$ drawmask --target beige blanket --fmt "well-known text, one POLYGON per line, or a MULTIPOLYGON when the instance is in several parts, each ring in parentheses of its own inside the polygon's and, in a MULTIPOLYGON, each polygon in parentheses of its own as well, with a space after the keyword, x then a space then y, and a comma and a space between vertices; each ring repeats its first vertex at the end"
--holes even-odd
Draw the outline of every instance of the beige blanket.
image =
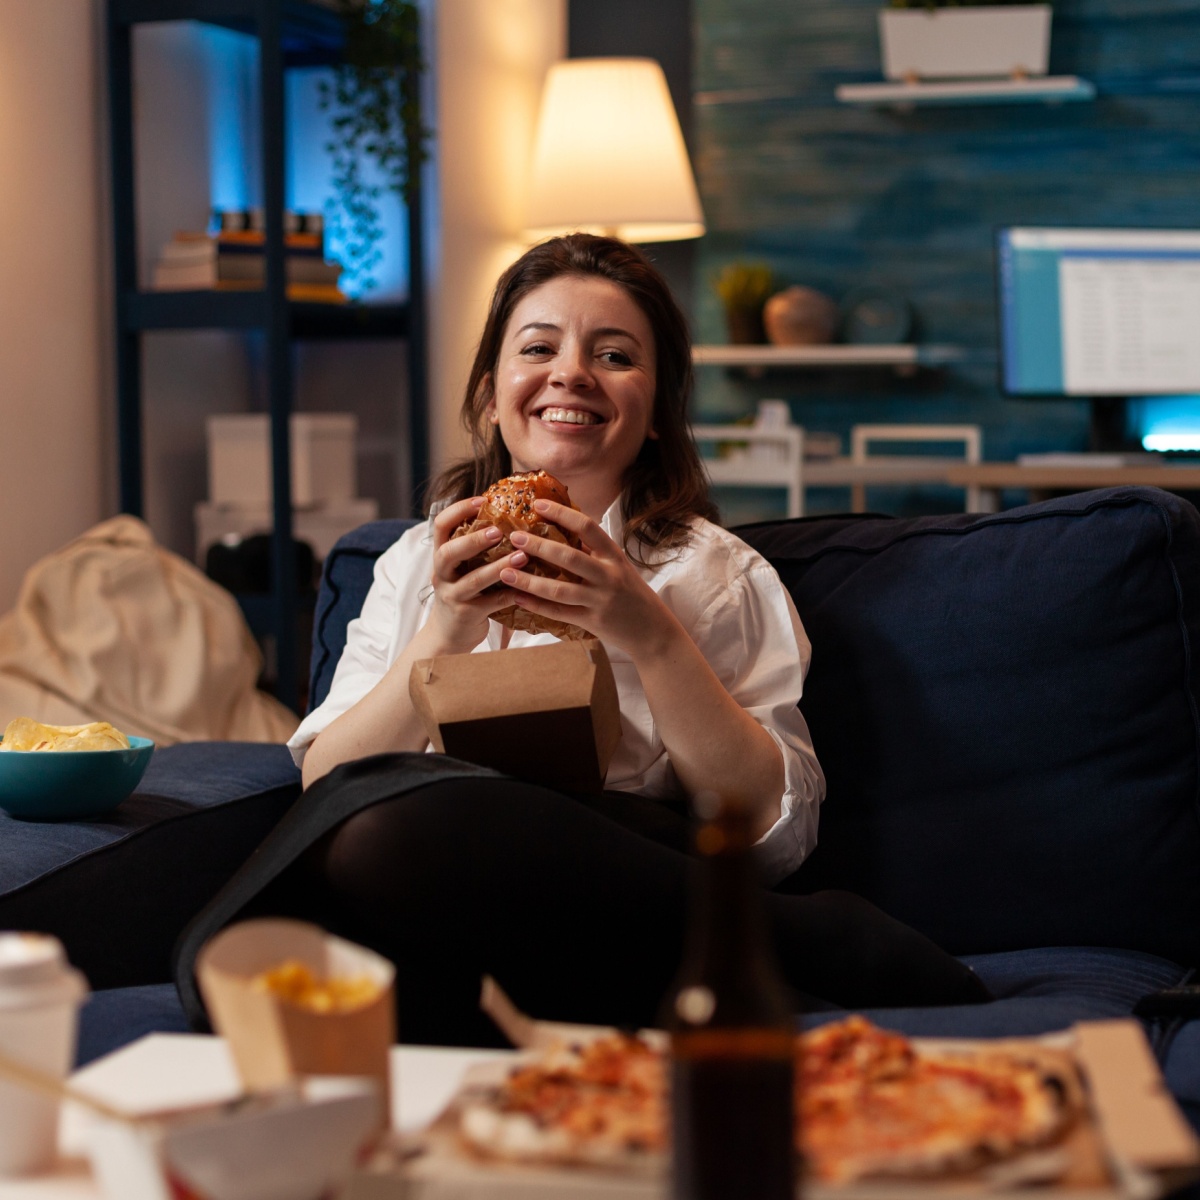
POLYGON ((160 745, 199 740, 285 741, 295 729, 299 718, 255 686, 262 666, 261 653, 234 598, 187 561, 157 545, 145 523, 128 515, 101 523, 29 568, 14 610, 0 617, 0 728, 17 715, 59 725, 107 720, 125 733, 151 737, 160 745))

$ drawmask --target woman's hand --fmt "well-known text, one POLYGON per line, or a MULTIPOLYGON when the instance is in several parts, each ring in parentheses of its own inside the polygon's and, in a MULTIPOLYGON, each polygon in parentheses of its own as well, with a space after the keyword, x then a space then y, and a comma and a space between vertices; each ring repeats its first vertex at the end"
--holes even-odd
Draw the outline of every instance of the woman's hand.
POLYGON ((752 813, 756 835, 765 833, 779 817, 784 784, 782 753, 764 728, 731 697, 681 623, 646 583, 620 547, 587 515, 549 501, 537 500, 533 506, 541 516, 580 537, 582 550, 527 534, 511 534, 511 541, 531 556, 579 576, 579 583, 534 576, 506 564, 498 575, 516 604, 530 611, 576 624, 610 645, 624 650, 634 663, 658 731, 680 784, 689 796, 709 790, 752 813))
POLYGON ((502 584, 502 572, 521 568, 528 563, 527 551, 521 550, 464 574, 462 570, 465 563, 486 551, 501 540, 501 532, 492 525, 452 539, 454 530, 475 517, 483 503, 483 497, 472 497, 447 506, 432 521, 434 545, 432 584, 434 594, 428 622, 429 635, 436 639, 439 653, 468 653, 487 636, 489 614, 511 602, 502 584))
POLYGON ((535 558, 578 577, 579 582, 543 577, 519 569, 519 563, 502 563, 497 578, 511 590, 510 601, 529 611, 576 625, 608 644, 620 648, 636 660, 640 652, 673 635, 677 626, 674 617, 633 566, 626 554, 593 519, 580 511, 548 500, 535 500, 533 509, 548 521, 577 536, 583 547, 579 549, 526 532, 514 532, 509 536, 513 546, 535 558))
POLYGON ((451 534, 459 525, 476 517, 483 500, 476 496, 448 506, 432 521, 434 542, 431 614, 372 689, 326 728, 310 746, 303 763, 303 781, 306 788, 337 764, 377 753, 422 750, 429 744, 422 720, 413 707, 408 685, 414 662, 447 654, 471 652, 487 635, 489 614, 510 602, 508 589, 498 586, 501 572, 528 562, 526 551, 510 554, 467 573, 460 574, 463 564, 501 539, 496 528, 476 530, 452 540, 451 534))

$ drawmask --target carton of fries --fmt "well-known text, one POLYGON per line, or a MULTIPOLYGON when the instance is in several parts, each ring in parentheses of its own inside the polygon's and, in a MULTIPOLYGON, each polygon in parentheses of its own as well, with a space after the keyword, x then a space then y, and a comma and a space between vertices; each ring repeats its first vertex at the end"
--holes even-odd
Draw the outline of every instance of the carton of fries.
POLYGON ((593 638, 482 654, 449 655, 415 662, 410 677, 410 695, 435 750, 524 780, 573 793, 599 792, 622 731, 614 672, 601 643, 593 638))
POLYGON ((313 924, 287 919, 257 919, 236 924, 221 932, 203 947, 197 959, 197 979, 215 1030, 227 1040, 242 1083, 249 1092, 276 1089, 309 1075, 370 1076, 378 1083, 381 1096, 388 1097, 388 1053, 395 1039, 394 966, 386 959, 365 948, 333 936, 313 924))

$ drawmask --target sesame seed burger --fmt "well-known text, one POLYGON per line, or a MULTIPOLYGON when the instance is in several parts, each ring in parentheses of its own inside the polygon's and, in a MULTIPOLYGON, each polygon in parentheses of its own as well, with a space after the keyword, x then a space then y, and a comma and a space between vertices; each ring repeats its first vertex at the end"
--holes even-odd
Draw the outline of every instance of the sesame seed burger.
MULTIPOLYGON (((501 531, 501 540, 463 564, 463 574, 514 552, 509 536, 515 531, 525 531, 544 539, 579 548, 580 542, 576 535, 543 519, 532 507, 536 499, 550 500, 574 509, 565 485, 543 470, 512 474, 500 480, 485 491, 483 504, 474 518, 462 524, 451 535, 452 539, 493 525, 501 531)), ((491 618, 514 630, 536 633, 551 633, 563 640, 578 640, 593 636, 577 626, 530 612, 515 605, 509 605, 490 614, 491 618)), ((577 577, 531 556, 524 570, 534 575, 577 582, 577 577)))

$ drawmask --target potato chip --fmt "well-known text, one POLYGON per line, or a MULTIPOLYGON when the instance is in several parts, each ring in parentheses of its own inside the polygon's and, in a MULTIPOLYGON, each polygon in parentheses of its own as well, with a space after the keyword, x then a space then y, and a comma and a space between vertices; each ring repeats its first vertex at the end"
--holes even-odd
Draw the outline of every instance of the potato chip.
POLYGON ((261 972, 253 978, 253 984, 256 989, 274 994, 284 1001, 312 1012, 324 1014, 345 1012, 365 1005, 376 999, 381 989, 376 981, 366 974, 343 977, 332 976, 326 979, 319 978, 306 963, 295 959, 288 959, 277 966, 261 972))
POLYGON ((0 750, 11 751, 94 751, 130 748, 129 738, 109 723, 104 721, 72 726, 60 726, 44 724, 27 717, 18 717, 9 722, 4 731, 0 750))

